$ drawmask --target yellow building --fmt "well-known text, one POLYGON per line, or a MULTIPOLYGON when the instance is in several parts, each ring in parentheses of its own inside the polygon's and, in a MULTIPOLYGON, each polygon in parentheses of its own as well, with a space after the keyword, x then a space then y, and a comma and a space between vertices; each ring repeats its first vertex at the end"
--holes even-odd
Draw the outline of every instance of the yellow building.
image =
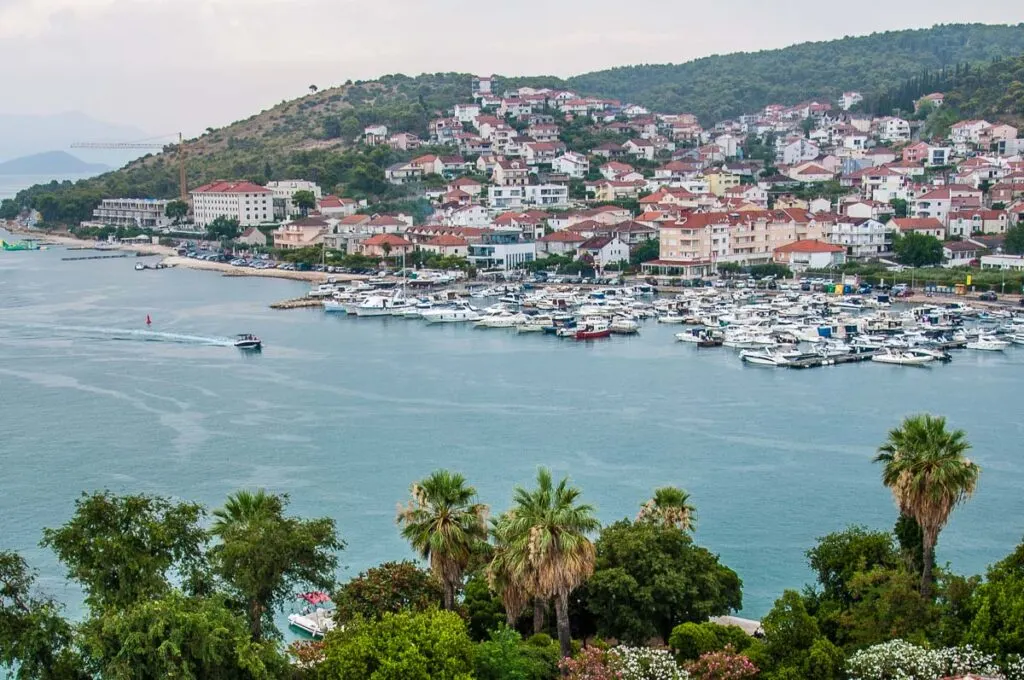
POLYGON ((740 185, 740 176, 722 171, 714 171, 710 173, 705 173, 704 178, 708 181, 710 192, 716 196, 721 197, 730 189, 740 185))

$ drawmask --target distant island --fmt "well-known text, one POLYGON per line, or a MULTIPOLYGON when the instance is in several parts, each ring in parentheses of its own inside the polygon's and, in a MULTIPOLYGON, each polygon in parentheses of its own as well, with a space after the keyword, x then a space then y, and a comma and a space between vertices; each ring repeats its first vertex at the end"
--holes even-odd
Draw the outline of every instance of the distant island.
POLYGON ((109 166, 98 163, 89 163, 63 151, 49 151, 16 158, 0 163, 0 175, 48 175, 56 177, 67 175, 99 174, 110 170, 109 166))

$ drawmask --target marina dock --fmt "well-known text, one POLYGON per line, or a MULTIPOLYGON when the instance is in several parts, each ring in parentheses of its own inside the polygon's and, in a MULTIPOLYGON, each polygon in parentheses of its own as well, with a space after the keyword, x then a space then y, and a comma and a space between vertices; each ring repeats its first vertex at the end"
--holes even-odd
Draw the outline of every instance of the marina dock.
POLYGON ((284 309, 311 308, 323 307, 323 300, 319 298, 303 297, 290 299, 274 303, 270 305, 271 309, 279 310, 284 309))
POLYGON ((60 258, 64 261, 77 261, 90 260, 113 259, 125 258, 135 256, 134 253, 123 252, 123 253, 104 255, 80 256, 66 257, 60 258))

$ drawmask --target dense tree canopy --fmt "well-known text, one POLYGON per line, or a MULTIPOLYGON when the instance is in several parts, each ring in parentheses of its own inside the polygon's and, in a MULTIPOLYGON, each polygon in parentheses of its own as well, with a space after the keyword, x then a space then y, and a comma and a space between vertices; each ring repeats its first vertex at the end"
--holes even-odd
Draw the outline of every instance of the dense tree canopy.
POLYGON ((397 613, 404 610, 421 611, 441 605, 443 592, 441 585, 433 575, 409 561, 397 562, 387 562, 367 570, 341 586, 334 597, 335 607, 335 617, 339 624, 358 616, 368 619, 376 618, 387 612, 397 613))
POLYGON ((684 621, 702 622, 710 616, 721 615, 741 608, 741 582, 737 574, 719 562, 717 556, 695 544, 687 534, 675 528, 653 523, 620 521, 604 529, 596 543, 597 553, 595 571, 586 588, 586 606, 596 618, 599 634, 641 644, 656 636, 667 641, 673 628, 684 621))
POLYGON ((894 240, 893 247, 897 260, 902 264, 914 267, 920 267, 936 265, 942 263, 943 257, 942 242, 933 236, 915 232, 911 232, 901 236, 899 234, 894 240))

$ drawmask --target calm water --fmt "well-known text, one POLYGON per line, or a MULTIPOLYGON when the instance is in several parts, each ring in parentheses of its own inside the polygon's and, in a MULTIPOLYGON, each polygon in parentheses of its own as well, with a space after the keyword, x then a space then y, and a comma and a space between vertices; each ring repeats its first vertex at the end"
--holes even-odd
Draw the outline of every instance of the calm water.
POLYGON ((0 254, 0 547, 21 550, 42 572, 47 588, 77 605, 50 553, 37 547, 41 529, 67 520, 78 492, 99 489, 173 495, 217 506, 232 489, 257 486, 291 494, 296 513, 333 516, 349 545, 342 558, 349 575, 376 562, 410 556, 393 523, 394 511, 411 481, 441 466, 463 471, 495 509, 507 507, 513 483, 529 483, 540 464, 571 475, 606 523, 633 514, 655 486, 675 483, 691 491, 699 509, 698 541, 715 551, 744 578, 745 614, 762 616, 784 588, 798 588, 810 578, 802 553, 821 535, 855 522, 888 529, 896 513, 870 457, 888 429, 908 413, 931 409, 967 429, 984 472, 977 497, 956 514, 939 542, 939 560, 971 574, 1012 550, 1024 532, 1019 388, 1024 369, 1024 351, 957 354, 952 365, 923 369, 866 364, 798 372, 742 366, 733 351, 703 351, 672 341, 676 327, 647 323, 640 336, 590 344, 394 319, 336 318, 314 310, 272 312, 268 303, 303 293, 306 285, 284 281, 230 278, 188 270, 134 272, 131 259, 61 263, 62 250, 0 254), (258 357, 204 342, 248 330, 261 334, 268 346, 258 357), (150 314, 155 335, 145 335, 145 315, 150 314))
POLYGON ((57 177, 49 175, 6 175, 0 174, 0 200, 7 198, 12 198, 20 191, 36 184, 44 184, 56 179, 60 181, 67 179, 74 181, 90 177, 96 173, 76 174, 73 173, 57 177))

